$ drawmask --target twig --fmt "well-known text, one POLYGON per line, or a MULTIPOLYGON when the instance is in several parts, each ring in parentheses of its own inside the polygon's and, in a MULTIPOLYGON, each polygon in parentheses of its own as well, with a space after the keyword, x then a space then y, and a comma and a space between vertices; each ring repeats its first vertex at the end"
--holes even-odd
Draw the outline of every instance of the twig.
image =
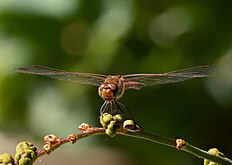
POLYGON ((43 146, 43 149, 39 150, 37 150, 37 155, 35 159, 34 160, 41 156, 45 154, 50 154, 51 152, 52 151, 64 144, 69 142, 73 144, 77 141, 81 139, 85 138, 92 135, 103 134, 105 134, 105 130, 107 129, 100 127, 91 127, 87 124, 83 123, 79 126, 79 130, 82 132, 78 134, 72 134, 70 135, 66 138, 59 138, 52 134, 44 137, 44 142, 45 140, 46 145, 43 146))
POLYGON ((142 131, 144 132, 133 132, 129 131, 121 135, 129 136, 137 138, 143 139, 157 143, 175 148, 179 150, 187 152, 191 154, 200 158, 210 160, 210 161, 224 165, 232 165, 232 161, 230 159, 223 157, 214 155, 207 152, 188 143, 181 139, 175 139, 177 140, 167 138, 165 137, 155 135, 142 131))
MULTIPOLYGON (((205 151, 191 145, 181 139, 175 139, 177 140, 167 138, 165 137, 154 135, 146 132, 140 129, 134 130, 132 130, 123 128, 119 130, 118 129, 117 134, 133 137, 142 139, 157 143, 171 147, 183 151, 187 152, 200 158, 210 160, 210 161, 225 165, 232 165, 232 161, 230 159, 217 156, 211 154, 205 151)), ((38 150, 36 158, 34 160, 41 156, 45 154, 49 154, 52 151, 64 144, 69 142, 73 144, 74 143, 79 140, 93 135, 105 134, 106 129, 101 127, 91 127, 87 124, 84 123, 79 126, 79 130, 82 132, 78 134, 72 134, 70 135, 66 138, 57 138, 56 136, 52 135, 45 136, 44 140, 45 140, 46 144, 42 150, 38 150)))

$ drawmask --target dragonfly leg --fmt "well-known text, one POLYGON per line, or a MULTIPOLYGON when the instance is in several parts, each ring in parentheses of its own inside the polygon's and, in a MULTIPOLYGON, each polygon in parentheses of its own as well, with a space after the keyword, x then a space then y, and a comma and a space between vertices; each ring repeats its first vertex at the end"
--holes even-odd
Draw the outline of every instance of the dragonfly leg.
POLYGON ((121 112, 119 113, 123 115, 123 112, 119 105, 117 101, 114 101, 114 104, 116 108, 116 112, 117 111, 121 112))
POLYGON ((110 114, 113 114, 113 104, 111 100, 110 103, 110 114))
MULTIPOLYGON (((124 104, 120 102, 117 102, 115 101, 118 107, 121 106, 125 108, 129 113, 130 117, 131 116, 133 121, 134 121, 136 125, 138 125, 132 113, 129 108, 129 107, 124 104)), ((139 127, 142 129, 143 129, 140 125, 139 127)), ((121 108, 120 111, 122 111, 121 108)))
POLYGON ((106 100, 101 107, 100 110, 100 115, 102 115, 106 110, 108 106, 108 102, 106 100))
MULTIPOLYGON (((131 111, 129 110, 129 107, 122 103, 120 102, 116 102, 117 106, 120 107, 121 106, 124 107, 129 112, 129 115, 132 117, 132 120, 136 121, 134 120, 134 117, 131 111)), ((120 108, 121 109, 121 108, 120 108)), ((122 110, 121 111, 122 111, 122 110)), ((123 113, 123 112, 122 112, 123 113)))

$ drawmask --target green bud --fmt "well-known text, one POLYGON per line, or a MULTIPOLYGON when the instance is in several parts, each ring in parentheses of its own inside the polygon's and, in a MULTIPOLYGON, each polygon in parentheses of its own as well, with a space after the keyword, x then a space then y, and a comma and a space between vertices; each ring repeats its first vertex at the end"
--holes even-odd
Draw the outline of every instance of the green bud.
POLYGON ((16 164, 23 165, 31 165, 33 161, 33 160, 36 156, 37 155, 36 150, 37 150, 35 146, 32 143, 28 142, 20 142, 16 147, 15 161, 16 164))
POLYGON ((106 128, 106 134, 111 137, 115 136, 117 132, 118 129, 122 128, 122 123, 123 119, 121 115, 118 114, 113 116, 111 114, 105 113, 102 116, 101 114, 100 121, 101 125, 105 128, 106 128))
POLYGON ((213 148, 208 151, 208 152, 214 155, 218 156, 225 157, 225 155, 223 153, 219 152, 220 151, 216 148, 213 148))
POLYGON ((114 130, 115 130, 116 122, 117 121, 112 120, 111 122, 110 120, 109 126, 108 124, 107 129, 114 130))
MULTIPOLYGON (((220 151, 216 148, 213 148, 211 149, 207 152, 213 155, 218 156, 225 157, 225 155, 223 153, 219 152, 220 151)), ((218 163, 212 162, 206 159, 204 159, 204 165, 220 165, 218 163)))
POLYGON ((24 152, 24 156, 25 156, 32 159, 36 157, 35 156, 38 154, 36 152, 30 149, 25 149, 24 152))
POLYGON ((100 122, 103 127, 106 128, 109 123, 112 119, 112 115, 107 113, 104 113, 104 114, 100 116, 100 122))
POLYGON ((13 165, 14 163, 14 161, 11 155, 6 153, 2 153, 4 154, 0 154, 0 165, 13 165))
POLYGON ((102 116, 102 118, 103 122, 108 123, 112 120, 112 115, 107 113, 104 113, 102 116))
POLYGON ((25 149, 30 149, 34 151, 36 151, 36 148, 32 143, 24 141, 25 142, 20 142, 16 147, 16 152, 19 152, 24 150, 25 149))
POLYGON ((134 121, 132 120, 126 120, 125 122, 124 120, 123 127, 123 128, 128 129, 135 130, 137 128, 134 121))
POLYGON ((123 120, 122 116, 119 114, 116 115, 112 117, 118 122, 122 122, 123 120))
POLYGON ((111 137, 114 137, 115 136, 117 131, 115 131, 111 129, 106 129, 106 134, 111 137))
POLYGON ((30 158, 24 157, 20 159, 18 163, 20 164, 18 165, 32 165, 32 160, 30 158))
POLYGON ((106 128, 107 127, 107 123, 105 123, 102 119, 102 115, 100 118, 100 122, 103 128, 106 128))

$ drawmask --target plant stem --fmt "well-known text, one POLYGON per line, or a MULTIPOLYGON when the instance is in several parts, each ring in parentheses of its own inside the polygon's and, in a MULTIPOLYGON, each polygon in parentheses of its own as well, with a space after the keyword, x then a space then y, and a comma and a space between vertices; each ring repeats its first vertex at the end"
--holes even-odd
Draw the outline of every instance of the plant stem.
POLYGON ((219 156, 213 155, 205 151, 194 146, 187 143, 186 142, 186 146, 183 149, 183 151, 187 152, 200 158, 210 160, 210 161, 225 165, 231 165, 232 163, 232 161, 230 159, 219 156))
POLYGON ((174 139, 170 139, 165 137, 160 136, 151 134, 147 132, 143 131, 136 132, 132 131, 128 131, 125 133, 119 133, 122 135, 138 138, 146 140, 157 143, 171 147, 176 148, 176 143, 174 139))
POLYGON ((128 131, 125 133, 119 133, 119 134, 127 136, 129 136, 146 140, 150 141, 178 149, 189 153, 200 158, 210 160, 210 161, 224 165, 232 165, 232 161, 230 159, 219 156, 213 155, 203 150, 196 147, 185 142, 184 143, 180 148, 177 148, 177 144, 176 140, 167 138, 165 137, 154 135, 144 131, 135 132, 133 131, 128 131))
MULTIPOLYGON (((168 138, 161 136, 151 134, 142 130, 143 129, 132 130, 123 128, 123 129, 118 130, 117 134, 138 138, 146 140, 164 145, 183 151, 187 152, 200 158, 210 160, 210 161, 224 165, 232 165, 232 161, 230 159, 223 157, 214 155, 207 152, 189 144, 183 140, 181 139, 176 139, 176 140, 168 138)), ((68 136, 70 137, 65 138, 61 138, 55 137, 54 139, 54 135, 46 135, 51 138, 45 138, 46 146, 45 144, 44 149, 40 150, 37 151, 37 156, 34 160, 34 161, 39 157, 45 154, 49 154, 52 151, 58 148, 62 145, 69 142, 73 144, 77 141, 88 137, 94 135, 106 134, 106 129, 101 127, 92 127, 87 124, 84 123, 79 126, 79 130, 82 132, 78 134, 72 134, 68 136)))

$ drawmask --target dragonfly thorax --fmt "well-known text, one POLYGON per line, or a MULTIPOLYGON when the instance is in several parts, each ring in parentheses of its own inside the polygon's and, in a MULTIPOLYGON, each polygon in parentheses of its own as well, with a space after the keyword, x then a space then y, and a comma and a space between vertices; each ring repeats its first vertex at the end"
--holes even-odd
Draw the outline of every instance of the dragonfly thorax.
POLYGON ((105 100, 107 101, 116 100, 120 98, 123 94, 125 89, 125 84, 122 77, 116 76, 108 76, 104 82, 100 84, 99 89, 98 87, 98 92, 100 96, 101 97, 105 100))

